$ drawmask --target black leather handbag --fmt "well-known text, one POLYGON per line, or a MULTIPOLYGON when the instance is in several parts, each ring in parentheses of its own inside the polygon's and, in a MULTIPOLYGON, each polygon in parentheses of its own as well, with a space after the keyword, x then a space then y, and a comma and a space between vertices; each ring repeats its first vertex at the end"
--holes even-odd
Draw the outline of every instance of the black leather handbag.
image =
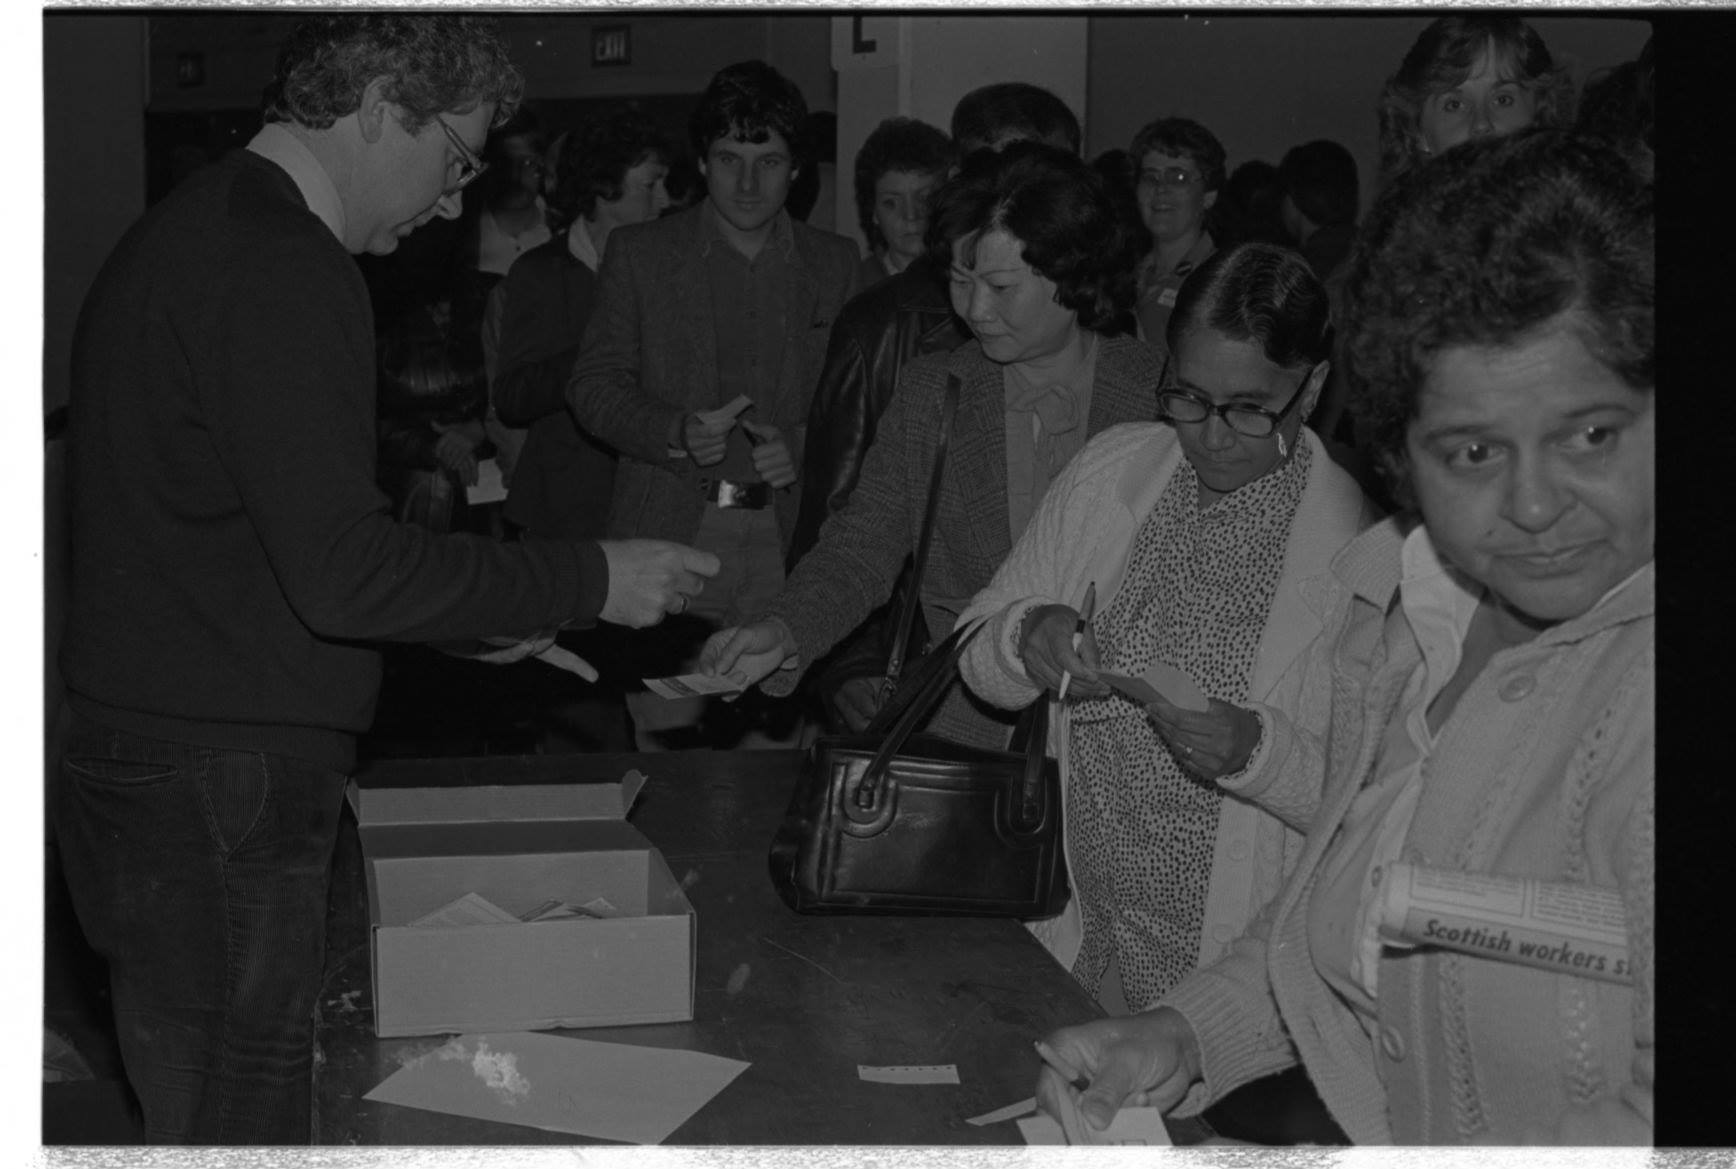
POLYGON ((772 880, 784 902, 797 912, 983 916, 1038 918, 1060 913, 1067 899, 1058 766, 1045 753, 1049 703, 1039 698, 1022 716, 1006 751, 961 745, 915 729, 937 708, 957 677, 959 658, 982 624, 961 627, 919 660, 902 682, 903 648, 911 626, 930 540, 959 386, 951 378, 926 512, 900 630, 887 668, 889 698, 862 734, 823 736, 811 746, 769 856, 772 880))

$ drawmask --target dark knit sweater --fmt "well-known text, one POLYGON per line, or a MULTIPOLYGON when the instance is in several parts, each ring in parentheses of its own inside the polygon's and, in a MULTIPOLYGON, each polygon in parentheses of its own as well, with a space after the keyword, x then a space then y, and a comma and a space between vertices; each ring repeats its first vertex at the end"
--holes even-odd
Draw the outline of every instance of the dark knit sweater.
POLYGON ((597 544, 553 542, 514 546, 396 524, 376 483, 375 370, 372 313, 359 269, 280 166, 240 149, 187 180, 129 230, 108 260, 87 297, 75 337, 68 437, 73 586, 60 664, 75 708, 102 723, 137 734, 203 745, 295 755, 344 771, 354 764, 354 737, 372 721, 380 674, 379 654, 366 643, 516 635, 595 620, 607 593, 607 565, 597 544))

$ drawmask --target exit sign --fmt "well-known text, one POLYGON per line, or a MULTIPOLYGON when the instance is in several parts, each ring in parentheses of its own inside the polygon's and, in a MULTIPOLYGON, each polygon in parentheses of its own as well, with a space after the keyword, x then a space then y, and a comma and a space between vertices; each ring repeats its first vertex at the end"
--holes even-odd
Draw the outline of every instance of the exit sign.
POLYGON ((599 66, 629 65, 631 61, 630 25, 596 27, 592 32, 592 64, 599 66))

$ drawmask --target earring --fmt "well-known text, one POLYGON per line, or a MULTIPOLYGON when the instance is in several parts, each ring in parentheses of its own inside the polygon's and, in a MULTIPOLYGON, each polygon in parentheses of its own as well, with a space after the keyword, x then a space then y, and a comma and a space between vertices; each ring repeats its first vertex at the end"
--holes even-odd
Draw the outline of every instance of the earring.
POLYGON ((1281 458, 1287 458, 1289 453, 1284 437, 1280 431, 1277 435, 1277 444, 1281 458))

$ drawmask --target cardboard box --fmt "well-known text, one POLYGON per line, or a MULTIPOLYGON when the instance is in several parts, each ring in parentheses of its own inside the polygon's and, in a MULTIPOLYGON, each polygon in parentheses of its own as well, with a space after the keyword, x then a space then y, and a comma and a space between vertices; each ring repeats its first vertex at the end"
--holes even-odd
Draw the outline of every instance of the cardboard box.
POLYGON ((658 851, 624 819, 645 780, 633 771, 623 781, 551 785, 388 787, 350 786, 348 796, 359 827, 367 889, 376 1034, 381 1037, 686 1021, 693 1018, 696 913, 658 851), (407 924, 472 892, 517 916, 552 898, 579 904, 602 895, 622 916, 447 927, 407 924))

